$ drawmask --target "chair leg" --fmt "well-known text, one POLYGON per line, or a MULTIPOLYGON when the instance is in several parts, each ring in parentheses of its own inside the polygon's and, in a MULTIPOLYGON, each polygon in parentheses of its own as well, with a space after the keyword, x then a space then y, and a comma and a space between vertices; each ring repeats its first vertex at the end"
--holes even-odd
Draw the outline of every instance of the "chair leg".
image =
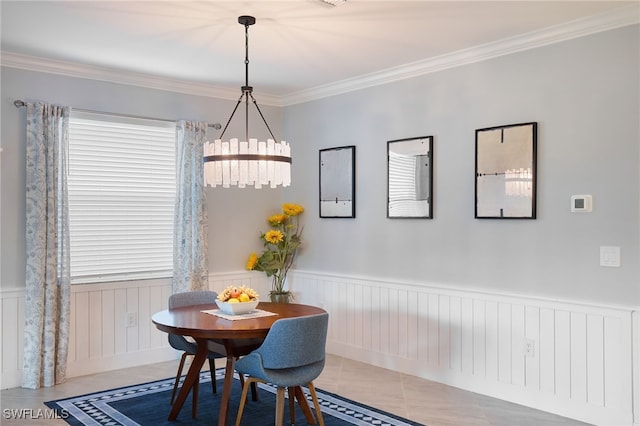
POLYGON ((312 382, 308 382, 307 386, 311 394, 315 409, 318 422, 320 426, 324 426, 324 424, 322 414, 317 396, 315 389, 315 388, 312 382))
POLYGON ((285 387, 277 387, 276 402, 275 426, 283 426, 284 411, 285 387))
MULTIPOLYGON (((251 382, 251 388, 252 400, 254 401, 258 401, 258 392, 257 383, 255 382, 251 382)), ((239 374, 239 378, 240 384, 242 389, 244 389, 245 381, 244 375, 240 373, 239 374)))
POLYGON ((173 405, 174 399, 181 375, 185 363, 186 357, 189 355, 185 352, 183 352, 178 369, 173 388, 171 396, 170 404, 173 405))
POLYGON ((217 394, 216 374, 215 363, 215 359, 211 358, 210 357, 209 362, 211 379, 212 387, 213 394, 217 394))
POLYGON ((290 421, 291 425, 295 425, 295 388, 293 387, 288 387, 287 389, 289 404, 290 417, 290 421))
MULTIPOLYGON (((246 401, 248 391, 250 386, 260 380, 248 377, 246 382, 243 386, 241 398, 237 416, 235 425, 240 426, 241 422, 242 415, 246 401)), ((243 378, 242 374, 239 375, 243 378)))
POLYGON ((251 388, 252 400, 254 401, 258 401, 258 389, 257 384, 258 383, 254 382, 252 383, 251 384, 251 388))

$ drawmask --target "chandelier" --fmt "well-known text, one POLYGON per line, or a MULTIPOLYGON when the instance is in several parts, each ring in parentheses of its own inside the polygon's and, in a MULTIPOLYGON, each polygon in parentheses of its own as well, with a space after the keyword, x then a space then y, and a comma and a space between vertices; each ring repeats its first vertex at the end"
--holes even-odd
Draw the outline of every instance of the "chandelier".
POLYGON ((275 189, 279 184, 285 187, 290 185, 291 153, 289 144, 284 141, 276 142, 272 132, 253 95, 253 87, 249 86, 248 71, 249 64, 248 51, 248 28, 257 21, 253 16, 240 16, 237 21, 245 27, 245 85, 241 87, 242 93, 235 106, 219 138, 212 143, 206 142, 204 148, 204 184, 214 187, 219 186, 226 188, 234 186, 241 188, 253 185, 256 189, 266 184, 275 189), (255 138, 249 138, 249 99, 254 105, 272 137, 266 141, 259 141, 255 138), (245 104, 245 138, 242 142, 236 138, 232 138, 228 141, 221 141, 232 119, 243 100, 245 104))

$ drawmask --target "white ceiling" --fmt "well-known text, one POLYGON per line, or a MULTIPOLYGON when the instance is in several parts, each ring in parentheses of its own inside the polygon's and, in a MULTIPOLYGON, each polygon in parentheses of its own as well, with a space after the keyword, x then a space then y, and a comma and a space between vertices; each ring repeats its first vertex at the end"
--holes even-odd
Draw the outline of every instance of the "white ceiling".
POLYGON ((342 85, 404 68, 408 69, 454 55, 459 58, 475 49, 499 45, 514 49, 525 48, 530 40, 552 42, 566 26, 578 28, 581 22, 596 22, 604 16, 606 25, 616 27, 637 19, 638 1, 403 1, 350 0, 339 6, 326 5, 319 0, 255 1, 36 1, 1 0, 1 44, 3 65, 29 68, 48 63, 60 71, 76 69, 76 74, 84 72, 90 77, 117 80, 146 79, 150 81, 218 88, 238 96, 244 81, 244 27, 236 21, 239 15, 254 15, 258 22, 249 28, 249 82, 255 89, 255 98, 283 99, 314 90, 342 85))

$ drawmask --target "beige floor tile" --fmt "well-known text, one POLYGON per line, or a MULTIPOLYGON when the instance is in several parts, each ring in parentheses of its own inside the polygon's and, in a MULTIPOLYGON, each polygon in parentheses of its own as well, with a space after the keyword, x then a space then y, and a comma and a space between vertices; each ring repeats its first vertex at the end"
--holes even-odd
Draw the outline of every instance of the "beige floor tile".
MULTIPOLYGON (((428 426, 577 426, 585 424, 573 420, 441 384, 336 356, 328 355, 323 373, 314 382, 317 388, 337 394, 428 426)), ((56 399, 171 377, 177 373, 178 360, 68 379, 66 383, 54 387, 35 390, 17 388, 0 391, 0 405, 2 409, 45 409, 43 402, 56 399)), ((26 426, 31 424, 24 420, 10 419, 3 417, 1 421, 2 426, 26 426)), ((63 420, 48 420, 47 425, 66 425, 63 420)), ((216 368, 224 367, 225 360, 216 360, 216 368)))

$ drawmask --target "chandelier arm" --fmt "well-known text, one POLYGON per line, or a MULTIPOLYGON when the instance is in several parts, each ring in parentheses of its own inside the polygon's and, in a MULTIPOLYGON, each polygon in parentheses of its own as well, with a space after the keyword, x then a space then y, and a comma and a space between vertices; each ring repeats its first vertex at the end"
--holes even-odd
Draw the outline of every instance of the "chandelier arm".
POLYGON ((245 93, 243 93, 238 100, 235 107, 232 112, 219 138, 220 139, 222 139, 228 127, 238 108, 242 100, 245 95, 245 93))
POLYGON ((245 98, 245 139, 248 143, 249 139, 249 95, 252 93, 249 91, 245 91, 244 93, 248 95, 245 98))
POLYGON ((249 93, 249 95, 251 98, 259 114, 268 130, 272 137, 275 142, 276 140, 276 139, 267 122, 255 99, 251 93, 249 93))

